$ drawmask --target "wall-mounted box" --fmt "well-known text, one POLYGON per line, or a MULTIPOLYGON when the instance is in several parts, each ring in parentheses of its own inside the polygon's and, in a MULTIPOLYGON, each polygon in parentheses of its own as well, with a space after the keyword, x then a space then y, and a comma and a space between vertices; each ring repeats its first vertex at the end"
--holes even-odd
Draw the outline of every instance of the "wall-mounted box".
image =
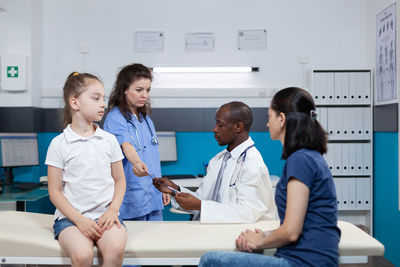
POLYGON ((28 78, 27 63, 28 59, 26 55, 13 54, 4 55, 1 59, 1 77, 0 86, 1 90, 6 91, 27 91, 27 76, 28 78))

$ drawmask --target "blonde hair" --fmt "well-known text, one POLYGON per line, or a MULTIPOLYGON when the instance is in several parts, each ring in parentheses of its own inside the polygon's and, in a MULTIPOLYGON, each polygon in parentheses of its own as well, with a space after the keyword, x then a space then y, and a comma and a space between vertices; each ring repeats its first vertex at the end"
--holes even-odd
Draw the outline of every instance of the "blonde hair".
POLYGON ((86 89, 91 81, 97 81, 102 83, 100 79, 94 75, 88 73, 84 73, 72 72, 68 77, 63 88, 64 109, 63 110, 63 122, 65 126, 66 126, 72 122, 72 112, 71 107, 68 100, 72 97, 78 98, 86 89))

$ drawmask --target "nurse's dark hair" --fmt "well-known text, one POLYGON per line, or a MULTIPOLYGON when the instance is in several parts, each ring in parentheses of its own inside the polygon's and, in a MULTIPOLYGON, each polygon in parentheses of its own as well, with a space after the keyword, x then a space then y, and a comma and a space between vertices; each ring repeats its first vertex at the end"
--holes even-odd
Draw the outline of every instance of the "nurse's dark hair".
POLYGON ((63 122, 65 127, 72 122, 72 109, 70 105, 69 101, 71 97, 77 98, 84 92, 91 83, 95 81, 102 82, 97 76, 88 73, 84 73, 72 72, 68 77, 63 88, 63 97, 65 105, 63 111, 63 122))
MULTIPOLYGON (((128 121, 131 117, 131 113, 128 106, 125 93, 131 84, 141 79, 148 79, 152 82, 153 77, 150 69, 141 64, 135 63, 123 67, 118 74, 112 91, 109 99, 108 108, 108 113, 113 107, 118 107, 120 111, 128 121)), ((142 107, 137 110, 145 117, 146 115, 151 113, 151 106, 149 102, 142 107)))
POLYGON ((250 131, 250 128, 253 121, 253 115, 252 111, 249 106, 242 102, 237 101, 233 101, 225 104, 220 107, 220 109, 222 108, 226 108, 228 109, 230 113, 230 117, 234 123, 241 122, 245 125, 244 126, 245 130, 250 131))
POLYGON ((305 90, 294 87, 290 87, 281 90, 276 93, 271 101, 270 108, 278 114, 283 113, 285 114, 286 120, 285 124, 286 128, 283 151, 282 154, 282 159, 287 159, 291 154, 300 149, 305 148, 318 151, 319 153, 323 154, 327 152, 327 132, 322 127, 316 118, 315 112, 316 108, 312 96, 305 90))

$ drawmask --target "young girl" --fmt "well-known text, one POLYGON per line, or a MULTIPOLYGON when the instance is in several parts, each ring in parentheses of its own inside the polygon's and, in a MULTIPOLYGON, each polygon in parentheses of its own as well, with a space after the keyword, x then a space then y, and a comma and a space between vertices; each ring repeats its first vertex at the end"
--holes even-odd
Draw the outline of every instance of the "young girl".
POLYGON ((280 91, 274 96, 268 111, 268 126, 272 140, 280 140, 283 146, 282 158, 286 160, 282 176, 277 185, 275 199, 278 209, 281 224, 279 228, 270 232, 263 232, 259 229, 244 231, 236 240, 237 249, 246 252, 271 248, 278 248, 274 257, 240 252, 211 252, 203 255, 199 266, 338 266, 338 245, 340 238, 340 231, 337 225, 337 206, 335 189, 332 176, 322 155, 327 152, 327 138, 326 133, 316 119, 315 105, 310 94, 304 90, 297 88, 287 88, 280 91))
POLYGON ((127 190, 120 211, 121 217, 126 220, 140 220, 149 221, 162 220, 162 212, 163 206, 168 204, 171 197, 167 194, 161 194, 153 185, 151 180, 155 177, 161 177, 161 169, 157 139, 154 125, 149 115, 151 108, 149 100, 152 79, 152 75, 149 69, 141 64, 132 64, 124 67, 119 73, 109 100, 108 112, 104 125, 105 130, 115 135, 125 155, 123 162, 127 185, 127 190))
POLYGON ((73 266, 91 266, 93 261, 93 245, 97 246, 103 256, 103 266, 121 266, 123 258, 127 236, 125 227, 121 227, 122 221, 117 215, 125 192, 125 179, 122 166, 123 155, 115 137, 99 128, 100 127, 92 122, 102 120, 105 106, 103 84, 96 76, 89 74, 72 73, 67 79, 63 91, 65 104, 64 111, 64 122, 67 126, 61 134, 54 138, 49 146, 45 163, 48 167, 48 187, 51 201, 56 207, 54 227, 55 238, 59 240, 60 245, 70 258, 73 266))

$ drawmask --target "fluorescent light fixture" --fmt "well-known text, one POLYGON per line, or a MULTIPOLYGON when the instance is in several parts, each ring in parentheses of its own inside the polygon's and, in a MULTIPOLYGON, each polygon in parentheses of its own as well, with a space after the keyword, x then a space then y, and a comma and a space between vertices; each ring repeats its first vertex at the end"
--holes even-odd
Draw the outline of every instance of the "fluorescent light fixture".
POLYGON ((260 68, 256 67, 154 67, 152 72, 159 73, 237 73, 242 72, 240 73, 251 72, 258 72, 260 68))

